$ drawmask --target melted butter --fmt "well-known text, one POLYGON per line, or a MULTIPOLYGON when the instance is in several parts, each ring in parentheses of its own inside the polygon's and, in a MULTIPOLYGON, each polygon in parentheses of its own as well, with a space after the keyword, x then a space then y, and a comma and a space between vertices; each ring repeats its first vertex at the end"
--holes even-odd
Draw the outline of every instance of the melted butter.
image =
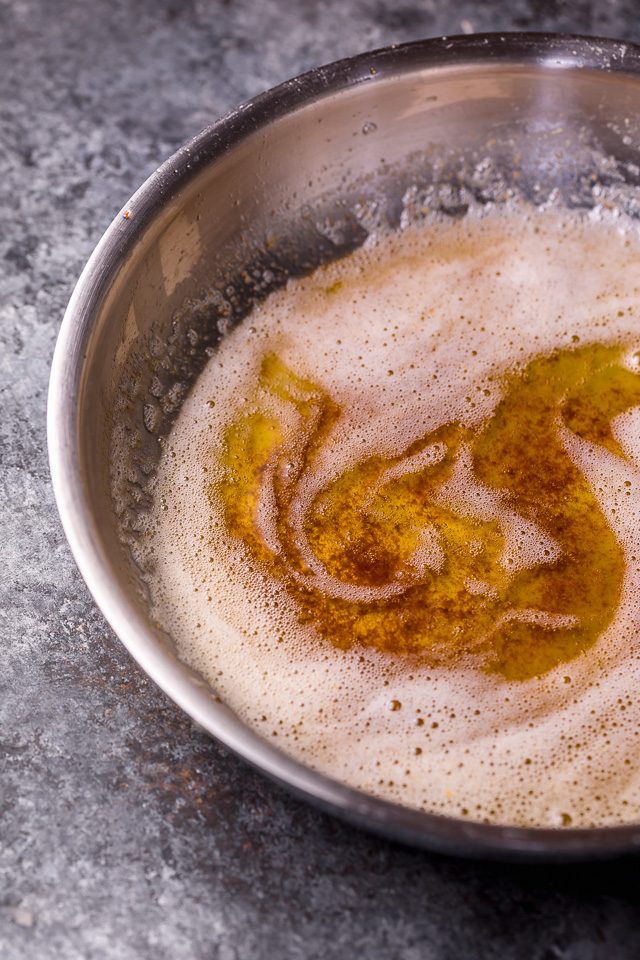
POLYGON ((484 668, 511 680, 524 680, 547 671, 589 649, 612 620, 619 601, 624 573, 624 553, 583 475, 568 456, 558 430, 558 417, 581 438, 601 444, 623 457, 610 429, 613 417, 640 403, 640 377, 620 365, 621 348, 595 344, 536 358, 521 373, 505 376, 505 395, 491 418, 471 430, 454 421, 424 435, 396 457, 367 456, 317 493, 304 518, 303 532, 308 546, 326 574, 335 581, 365 588, 403 587, 399 593, 358 601, 329 595, 305 559, 291 515, 298 487, 341 414, 341 409, 318 385, 297 376, 270 353, 263 361, 255 412, 236 421, 228 428, 225 455, 227 471, 221 489, 229 532, 243 540, 266 571, 284 580, 300 609, 300 617, 342 650, 360 642, 394 654, 421 654, 429 661, 455 662, 461 655, 473 655, 484 668), (450 476, 462 444, 469 444, 476 479, 500 491, 523 518, 534 521, 558 543, 562 554, 556 562, 522 570, 513 577, 504 559, 504 539, 498 522, 481 521, 447 508, 436 500, 439 488, 450 476), (293 406, 299 417, 295 436, 287 439, 282 423, 261 413, 259 395, 270 392, 293 406), (257 515, 264 485, 272 484, 279 549, 270 549, 261 534, 257 515), (435 529, 442 559, 437 569, 417 568, 413 558, 425 529, 435 529), (433 446, 444 452, 434 463, 396 475, 398 468, 433 446), (543 623, 527 618, 533 613, 544 615, 543 623))
POLYGON ((607 226, 564 215, 533 213, 427 225, 387 237, 275 294, 225 339, 185 401, 164 453, 138 562, 153 574, 154 617, 175 639, 181 655, 252 729, 306 764, 350 785, 405 805, 458 817, 510 824, 587 826, 640 821, 640 772, 635 761, 640 730, 640 387, 639 364, 640 243, 633 224, 607 226))

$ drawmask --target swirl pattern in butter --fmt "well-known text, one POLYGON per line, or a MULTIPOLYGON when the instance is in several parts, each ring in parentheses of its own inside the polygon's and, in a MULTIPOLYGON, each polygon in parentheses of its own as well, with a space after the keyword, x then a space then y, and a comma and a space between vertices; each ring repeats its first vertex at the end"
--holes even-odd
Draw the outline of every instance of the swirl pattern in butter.
POLYGON ((619 456, 625 456, 611 433, 611 419, 640 403, 640 376, 620 364, 621 348, 596 344, 535 358, 521 373, 505 377, 505 394, 490 420, 471 429, 454 420, 417 439, 397 457, 368 456, 318 491, 304 511, 295 497, 320 448, 328 442, 342 410, 320 387, 295 375, 271 353, 261 362, 260 395, 271 392, 294 408, 299 419, 292 437, 254 401, 255 410, 229 427, 226 445, 227 474, 222 486, 228 532, 241 538, 265 572, 283 579, 300 608, 300 616, 339 648, 361 643, 398 655, 422 654, 432 661, 450 662, 466 654, 509 680, 523 680, 545 672, 589 649, 610 623, 619 602, 624 574, 624 553, 587 482, 566 452, 558 430, 558 419, 584 440, 601 444, 619 456), (486 520, 456 511, 437 499, 438 491, 450 476, 466 446, 474 480, 499 492, 508 508, 517 511, 524 528, 533 521, 558 544, 558 558, 514 573, 504 555, 505 540, 499 520, 486 520), (275 510, 276 548, 270 548, 261 534, 259 518, 266 484, 275 510), (431 543, 431 563, 421 548, 427 538, 431 543))

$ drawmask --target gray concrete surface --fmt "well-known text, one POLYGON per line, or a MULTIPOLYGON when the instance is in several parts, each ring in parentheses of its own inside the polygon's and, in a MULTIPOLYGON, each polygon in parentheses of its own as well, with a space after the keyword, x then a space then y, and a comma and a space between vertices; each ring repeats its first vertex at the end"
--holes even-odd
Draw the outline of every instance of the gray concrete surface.
POLYGON ((611 2, 404 0, 92 0, 0 0, 0 954, 1 960, 218 958, 464 960, 635 960, 640 954, 640 861, 564 868, 501 866, 436 857, 373 839, 297 802, 200 734, 139 671, 97 612, 75 567, 60 528, 51 491, 45 451, 45 410, 48 369, 61 317, 79 271, 111 218, 143 179, 180 144, 237 103, 304 69, 367 48, 424 36, 496 29, 553 29, 640 39, 637 3, 611 2))

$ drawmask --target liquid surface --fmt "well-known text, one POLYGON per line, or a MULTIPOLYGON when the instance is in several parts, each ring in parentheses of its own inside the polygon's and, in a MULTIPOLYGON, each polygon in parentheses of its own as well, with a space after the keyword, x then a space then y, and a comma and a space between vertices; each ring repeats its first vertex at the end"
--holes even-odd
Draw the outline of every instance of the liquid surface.
POLYGON ((242 719, 292 755, 354 786, 421 809, 496 822, 555 826, 616 823, 640 820, 640 773, 634 768, 640 717, 635 694, 640 677, 640 535, 637 521, 640 503, 640 243, 629 229, 548 214, 437 223, 388 237, 274 295, 221 345, 184 406, 161 465, 143 561, 153 571, 157 620, 174 636, 185 659, 208 679, 242 719))

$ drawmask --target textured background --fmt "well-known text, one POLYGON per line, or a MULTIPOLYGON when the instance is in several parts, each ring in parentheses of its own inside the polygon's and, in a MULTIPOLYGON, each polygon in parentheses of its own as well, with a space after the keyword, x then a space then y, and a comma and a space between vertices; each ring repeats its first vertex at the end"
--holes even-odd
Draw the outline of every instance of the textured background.
POLYGON ((436 857, 370 838, 292 799, 203 736, 141 674, 94 607, 66 546, 53 501, 45 452, 45 406, 49 364, 62 314, 80 269, 112 217, 146 176, 180 144, 241 101, 309 67, 369 48, 429 36, 487 30, 560 30, 640 40, 637 2, 609 2, 408 0, 104 0, 0 0, 0 955, 4 960, 218 958, 363 958, 545 960, 635 959, 640 955, 640 861, 570 868, 508 867, 436 857))

